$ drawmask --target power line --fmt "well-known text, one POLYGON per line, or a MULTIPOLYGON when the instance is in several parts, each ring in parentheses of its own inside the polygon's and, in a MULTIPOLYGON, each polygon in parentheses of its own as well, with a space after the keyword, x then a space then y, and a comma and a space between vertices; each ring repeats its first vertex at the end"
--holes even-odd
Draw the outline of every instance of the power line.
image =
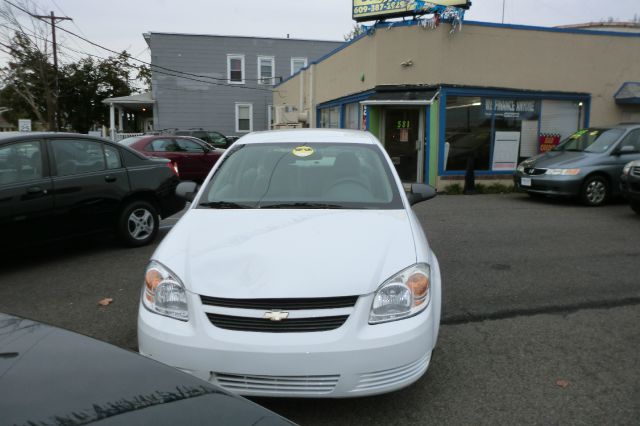
MULTIPOLYGON (((196 74, 164 67, 147 62, 127 55, 127 58, 151 67, 153 72, 163 75, 166 75, 193 81, 219 86, 271 92, 271 89, 231 84, 225 83, 214 82, 199 80, 203 78, 219 81, 226 81, 227 79, 196 74), (160 70, 163 70, 167 72, 158 71, 160 70)), ((80 39, 91 45, 107 51, 120 56, 123 52, 119 52, 101 45, 62 27, 59 27, 60 30, 80 39)), ((27 14, 34 16, 30 12, 8 0, 4 0, 5 2, 27 14)), ((265 79, 244 79, 251 81, 262 81, 265 79)), ((142 67, 131 66, 138 69, 142 67)), ((282 77, 271 77, 280 79, 282 77)))

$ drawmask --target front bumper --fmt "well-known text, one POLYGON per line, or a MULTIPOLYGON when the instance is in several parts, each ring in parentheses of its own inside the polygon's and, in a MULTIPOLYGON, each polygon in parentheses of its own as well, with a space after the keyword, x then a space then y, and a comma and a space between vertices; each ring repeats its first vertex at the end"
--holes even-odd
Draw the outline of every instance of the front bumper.
POLYGON ((578 196, 581 190, 583 178, 581 175, 573 176, 541 175, 530 175, 519 172, 514 173, 514 184, 517 190, 532 193, 543 195, 566 197, 573 197, 578 196), (523 185, 523 178, 532 180, 530 185, 523 185))
POLYGON ((419 315, 403 320, 369 326, 368 320, 373 294, 361 296, 344 324, 335 330, 303 333, 275 333, 234 331, 218 328, 211 324, 205 313, 217 308, 203 305, 197 295, 189 294, 190 322, 182 322, 157 315, 140 306, 138 321, 139 353, 175 367, 236 393, 247 396, 303 397, 341 398, 380 394, 403 388, 418 380, 427 370, 438 333, 440 305, 440 275, 437 265, 432 265, 432 298, 429 306, 419 315))

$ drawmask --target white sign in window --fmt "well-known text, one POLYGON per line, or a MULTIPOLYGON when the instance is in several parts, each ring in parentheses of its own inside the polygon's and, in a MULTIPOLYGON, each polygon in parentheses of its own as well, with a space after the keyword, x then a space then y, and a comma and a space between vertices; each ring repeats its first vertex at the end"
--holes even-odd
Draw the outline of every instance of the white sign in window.
POLYGON ((493 171, 515 171, 517 166, 521 132, 495 132, 495 140, 493 153, 492 168, 493 171))
POLYGON ((295 57, 291 58, 291 75, 295 74, 303 68, 307 67, 307 58, 301 57, 295 57))
POLYGON ((244 84, 245 82, 244 78, 245 74, 245 59, 244 55, 227 55, 228 77, 228 84, 244 84))
POLYGON ((258 58, 258 80, 259 84, 270 85, 274 85, 274 74, 275 64, 274 66, 275 59, 274 57, 260 56, 258 58))
POLYGON ((253 117, 252 104, 242 104, 238 103, 235 108, 236 108, 235 114, 236 118, 236 133, 247 133, 253 131, 253 117))

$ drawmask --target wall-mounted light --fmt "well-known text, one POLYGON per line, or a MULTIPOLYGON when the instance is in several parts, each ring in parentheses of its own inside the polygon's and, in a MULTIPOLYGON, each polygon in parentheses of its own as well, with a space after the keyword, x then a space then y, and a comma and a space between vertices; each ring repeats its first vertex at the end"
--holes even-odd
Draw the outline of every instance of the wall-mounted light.
POLYGON ((579 102, 578 106, 581 107, 583 107, 583 102, 579 102))
POLYGON ((146 112, 146 108, 142 108, 142 112, 146 112))
POLYGON ((413 62, 412 60, 408 60, 408 61, 401 62, 400 66, 407 68, 405 67, 409 67, 413 66, 413 62))

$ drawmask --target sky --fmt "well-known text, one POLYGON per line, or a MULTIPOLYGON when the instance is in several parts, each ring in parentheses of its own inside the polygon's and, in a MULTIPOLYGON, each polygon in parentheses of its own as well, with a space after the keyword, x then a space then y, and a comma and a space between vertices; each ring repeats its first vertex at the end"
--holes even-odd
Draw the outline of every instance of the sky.
MULTIPOLYGON (((171 32, 204 34, 282 37, 329 40, 343 40, 343 36, 350 31, 354 24, 351 18, 351 0, 179 0, 31 0, 42 12, 71 17, 73 21, 60 22, 60 26, 116 51, 126 50, 135 57, 149 61, 149 52, 142 36, 146 32, 171 32)), ((504 23, 546 26, 553 26, 598 21, 611 17, 617 20, 629 21, 640 14, 640 0, 512 0, 504 0, 504 23)), ((502 22, 503 0, 473 0, 473 4, 464 19, 477 21, 502 22)), ((75 50, 105 56, 110 54, 64 33, 58 36, 61 44, 75 50)), ((76 53, 68 51, 64 54, 69 59, 80 56, 76 53)))

